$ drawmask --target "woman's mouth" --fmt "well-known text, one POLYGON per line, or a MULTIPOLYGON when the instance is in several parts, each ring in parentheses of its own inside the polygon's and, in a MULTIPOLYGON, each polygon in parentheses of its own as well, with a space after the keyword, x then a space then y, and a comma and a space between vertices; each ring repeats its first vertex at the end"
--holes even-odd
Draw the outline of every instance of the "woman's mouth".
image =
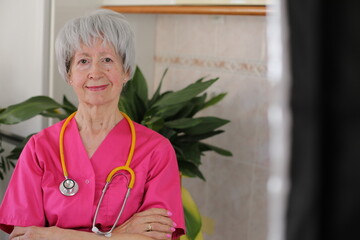
POLYGON ((85 87, 91 91, 101 91, 106 89, 108 85, 109 84, 104 84, 106 85, 91 86, 87 86, 85 87))

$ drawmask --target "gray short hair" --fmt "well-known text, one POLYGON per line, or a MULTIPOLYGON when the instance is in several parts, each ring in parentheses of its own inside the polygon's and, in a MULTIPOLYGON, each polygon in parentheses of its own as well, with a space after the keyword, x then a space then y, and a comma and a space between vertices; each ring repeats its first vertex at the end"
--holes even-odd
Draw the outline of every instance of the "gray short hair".
POLYGON ((119 56, 122 60, 124 71, 129 73, 131 78, 135 69, 135 54, 134 33, 129 24, 123 15, 110 10, 101 9, 87 15, 73 19, 67 22, 59 32, 55 44, 55 50, 59 72, 66 82, 67 80, 71 62, 76 50, 80 49, 80 44, 84 44, 88 46, 92 45, 96 39, 102 39, 104 42, 112 45, 119 56))

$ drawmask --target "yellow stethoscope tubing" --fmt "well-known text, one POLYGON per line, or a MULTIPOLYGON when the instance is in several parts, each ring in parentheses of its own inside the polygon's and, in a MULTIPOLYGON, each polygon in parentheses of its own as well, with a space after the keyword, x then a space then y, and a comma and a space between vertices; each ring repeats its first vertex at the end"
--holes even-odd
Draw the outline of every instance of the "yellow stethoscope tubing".
POLYGON ((134 185, 135 179, 135 175, 134 171, 130 168, 130 164, 132 160, 135 148, 136 138, 135 130, 134 125, 132 121, 125 113, 121 112, 121 113, 125 119, 126 119, 129 124, 131 133, 131 143, 127 161, 126 160, 126 164, 123 166, 118 167, 112 170, 108 175, 106 181, 108 183, 110 182, 115 173, 121 170, 124 170, 129 172, 131 176, 128 188, 132 189, 134 185))
POLYGON ((65 161, 64 152, 64 144, 63 146, 64 140, 64 136, 65 130, 67 126, 70 121, 74 116, 77 113, 75 112, 74 112, 67 118, 62 126, 60 133, 59 140, 59 144, 60 156, 61 164, 63 171, 64 176, 67 180, 68 176, 68 174, 65 161))
MULTIPOLYGON (((130 168, 130 164, 132 160, 135 148, 136 140, 136 136, 135 129, 134 125, 132 121, 125 113, 121 112, 120 112, 122 115, 127 121, 130 127, 131 135, 131 144, 128 156, 128 158, 125 165, 123 166, 118 167, 112 170, 108 175, 106 181, 107 183, 111 183, 110 182, 115 173, 121 170, 125 170, 125 171, 129 172, 130 176, 131 176, 130 181, 128 185, 128 188, 132 189, 134 185, 135 179, 135 175, 134 171, 130 168)), ((64 152, 64 136, 65 130, 71 119, 75 116, 76 112, 74 112, 66 119, 61 129, 59 139, 59 144, 60 156, 61 164, 63 172, 65 178, 68 179, 68 174, 65 161, 64 152)))

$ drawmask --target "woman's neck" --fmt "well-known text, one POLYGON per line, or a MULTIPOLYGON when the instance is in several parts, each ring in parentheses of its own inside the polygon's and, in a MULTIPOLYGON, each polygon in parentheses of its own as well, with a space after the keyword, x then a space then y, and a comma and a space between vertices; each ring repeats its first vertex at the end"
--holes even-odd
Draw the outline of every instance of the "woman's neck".
POLYGON ((78 108, 77 114, 75 116, 76 121, 80 132, 87 132, 93 134, 97 134, 103 132, 107 133, 119 122, 120 122, 123 117, 117 108, 113 107, 109 108, 102 106, 98 107, 98 106, 87 107, 80 104, 78 108))

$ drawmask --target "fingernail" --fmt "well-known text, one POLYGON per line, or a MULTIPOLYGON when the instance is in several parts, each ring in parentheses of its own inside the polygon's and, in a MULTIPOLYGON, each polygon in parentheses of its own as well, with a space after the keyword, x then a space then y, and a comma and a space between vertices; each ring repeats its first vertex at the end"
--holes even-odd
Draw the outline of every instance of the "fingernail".
POLYGON ((172 216, 173 215, 172 212, 169 211, 167 212, 168 216, 172 216))
POLYGON ((178 225, 174 222, 173 221, 173 226, 176 227, 178 225))
POLYGON ((176 229, 172 227, 172 228, 170 229, 173 233, 176 229))
POLYGON ((173 236, 170 234, 166 234, 167 239, 168 238, 171 238, 173 236))

